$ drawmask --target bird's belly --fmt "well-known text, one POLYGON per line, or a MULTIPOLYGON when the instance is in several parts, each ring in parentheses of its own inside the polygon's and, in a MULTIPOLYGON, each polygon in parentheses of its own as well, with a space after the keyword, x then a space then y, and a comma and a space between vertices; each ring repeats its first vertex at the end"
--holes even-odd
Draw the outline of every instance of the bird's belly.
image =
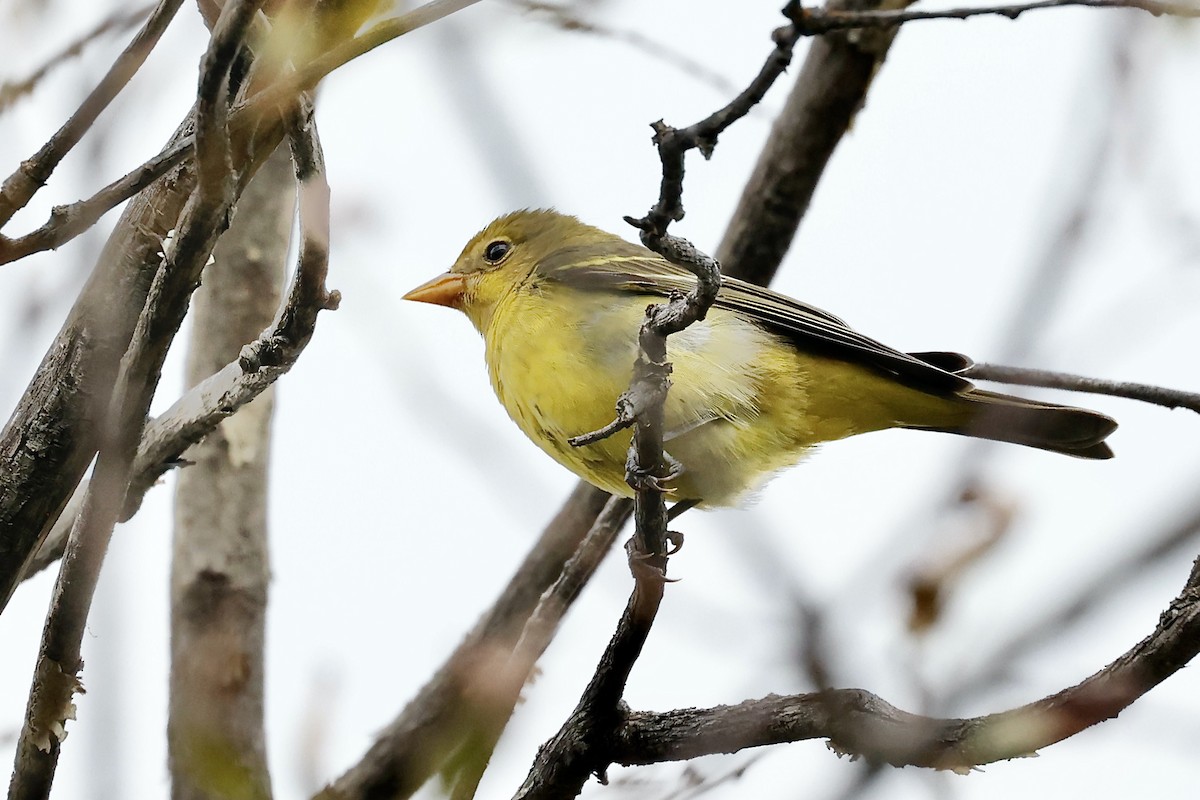
MULTIPOLYGON (((708 319, 668 339, 668 357, 674 366, 665 411, 666 451, 684 467, 668 495, 673 499, 700 499, 707 505, 729 505, 769 474, 798 460, 816 433, 803 423, 806 373, 795 361, 795 350, 779 347, 771 335, 730 313, 715 308, 708 319)), ((632 492, 625 480, 625 464, 631 433, 627 430, 594 444, 572 448, 569 438, 599 429, 614 419, 616 400, 628 387, 636 354, 636 336, 646 302, 636 300, 625 308, 584 309, 571 319, 563 319, 560 306, 553 314, 531 301, 507 310, 506 316, 520 315, 521 329, 502 325, 498 330, 519 331, 519 335, 488 336, 489 371, 495 391, 513 420, 538 446, 582 478, 611 493, 630 497, 632 492)))

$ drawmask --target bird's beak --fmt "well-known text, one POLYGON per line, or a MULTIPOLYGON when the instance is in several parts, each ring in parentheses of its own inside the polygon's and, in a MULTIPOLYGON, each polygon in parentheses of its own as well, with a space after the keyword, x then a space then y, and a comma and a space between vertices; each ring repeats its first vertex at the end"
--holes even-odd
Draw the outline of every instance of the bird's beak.
POLYGON ((403 299, 442 305, 456 308, 460 307, 466 287, 465 276, 461 274, 446 272, 413 289, 403 296, 403 299))

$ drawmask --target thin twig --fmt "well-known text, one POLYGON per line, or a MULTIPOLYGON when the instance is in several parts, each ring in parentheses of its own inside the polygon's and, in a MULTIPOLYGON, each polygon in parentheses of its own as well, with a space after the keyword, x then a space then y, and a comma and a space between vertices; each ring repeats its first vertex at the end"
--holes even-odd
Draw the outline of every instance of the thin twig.
POLYGON ((1200 17, 1200 5, 1186 2, 1171 2, 1164 0, 1039 0, 1030 3, 959 8, 935 11, 884 10, 872 11, 833 10, 825 8, 804 8, 797 2, 790 3, 786 11, 796 24, 802 36, 813 36, 841 30, 871 28, 888 28, 914 21, 941 19, 964 20, 975 16, 998 15, 1013 20, 1028 11, 1062 7, 1126 8, 1143 10, 1155 16, 1165 15, 1186 18, 1200 17))
POLYGON ((160 0, 149 18, 80 107, 36 154, 22 162, 19 168, 0 185, 0 228, 7 224, 15 212, 24 207, 49 178, 62 159, 78 142, 100 114, 123 88, 141 66, 182 4, 182 0, 160 0))
POLYGON ((724 786, 742 779, 750 769, 765 757, 768 753, 760 752, 746 758, 721 774, 712 776, 700 775, 694 766, 690 765, 682 771, 679 786, 658 800, 688 800, 703 796, 724 786))
MULTIPOLYGON (((644 237, 662 236, 671 221, 681 220, 685 214, 682 205, 682 183, 684 175, 684 153, 697 148, 706 159, 710 157, 720 134, 732 124, 743 117, 758 103, 791 62, 795 43, 798 38, 796 25, 780 27, 772 34, 776 46, 753 81, 729 103, 703 120, 683 129, 673 128, 660 120, 652 124, 663 170, 659 199, 647 214, 639 219, 626 218, 627 222, 640 230, 643 235, 643 242, 655 249, 644 237)), ((670 254, 663 252, 664 256, 671 260, 670 254)))
POLYGON ((1187 392, 1143 383, 1112 381, 1066 373, 983 363, 973 365, 962 373, 965 377, 1009 384, 1068 390, 1078 392, 1113 396, 1140 401, 1172 409, 1185 408, 1200 414, 1200 393, 1187 392))
POLYGON ((56 249, 86 231, 106 213, 145 189, 178 165, 192 157, 194 150, 194 138, 188 137, 176 139, 159 153, 141 165, 108 185, 90 197, 70 204, 53 207, 47 221, 41 226, 20 237, 10 238, 0 235, 0 264, 12 262, 37 252, 56 249))

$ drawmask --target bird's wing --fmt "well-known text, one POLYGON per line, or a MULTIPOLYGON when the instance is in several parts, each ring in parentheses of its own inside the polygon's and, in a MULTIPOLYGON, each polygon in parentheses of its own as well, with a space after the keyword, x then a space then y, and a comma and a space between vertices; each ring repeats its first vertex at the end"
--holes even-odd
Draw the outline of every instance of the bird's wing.
MULTIPOLYGON (((763 287, 726 276, 714 305, 744 314, 769 330, 792 340, 799 347, 834 357, 865 364, 895 376, 915 388, 933 392, 960 392, 973 387, 969 381, 954 373, 970 365, 970 358, 954 353, 908 354, 889 347, 855 331, 834 315, 763 287)), ((697 279, 690 272, 647 253, 611 254, 604 258, 580 259, 563 258, 538 271, 545 277, 584 289, 622 291, 666 296, 675 291, 685 292, 694 288, 697 279)))

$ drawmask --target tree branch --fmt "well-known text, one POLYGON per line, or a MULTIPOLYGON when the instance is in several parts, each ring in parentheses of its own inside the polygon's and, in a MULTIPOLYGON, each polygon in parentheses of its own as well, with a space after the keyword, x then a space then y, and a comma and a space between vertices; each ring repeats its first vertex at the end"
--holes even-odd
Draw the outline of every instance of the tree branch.
POLYGON ((1067 373, 983 363, 974 364, 962 373, 965 377, 1009 384, 1059 389, 1127 398, 1174 409, 1180 407, 1200 413, 1200 394, 1140 383, 1103 380, 1067 373))
POLYGON ((984 764, 1030 755, 1112 717, 1188 663, 1200 650, 1200 563, 1198 559, 1180 595, 1165 609, 1153 633, 1107 666, 1075 686, 1010 711, 967 719, 940 719, 905 713, 865 690, 845 689, 782 697, 772 696, 731 706, 660 713, 629 712, 613 742, 612 762, 630 765, 693 758, 705 754, 734 752, 749 747, 819 738, 829 738, 831 748, 840 753, 897 766, 917 766, 965 772, 984 764))
MULTIPOLYGON (((309 166, 300 182, 302 248, 288 297, 272 325, 262 331, 256 339, 244 347, 238 357, 189 390, 163 414, 147 423, 134 461, 131 480, 119 521, 126 521, 135 515, 147 493, 168 470, 182 465, 184 452, 265 390, 294 366, 315 331, 316 317, 321 310, 335 310, 340 302, 340 293, 326 290, 328 225, 328 185, 323 176, 323 165, 318 171, 309 166)), ((82 493, 77 491, 24 573, 22 580, 30 577, 60 558, 82 493)), ((311 123, 311 107, 306 104, 302 117, 311 123)))
MULTIPOLYGON (((48 220, 39 227, 20 237, 10 238, 0 235, 0 265, 18 260, 34 253, 58 248, 90 228, 107 212, 136 195, 192 156, 194 145, 191 135, 181 139, 176 136, 169 145, 149 160, 105 187, 89 198, 52 208, 48 220)), ((190 127, 190 121, 184 124, 190 127)))

